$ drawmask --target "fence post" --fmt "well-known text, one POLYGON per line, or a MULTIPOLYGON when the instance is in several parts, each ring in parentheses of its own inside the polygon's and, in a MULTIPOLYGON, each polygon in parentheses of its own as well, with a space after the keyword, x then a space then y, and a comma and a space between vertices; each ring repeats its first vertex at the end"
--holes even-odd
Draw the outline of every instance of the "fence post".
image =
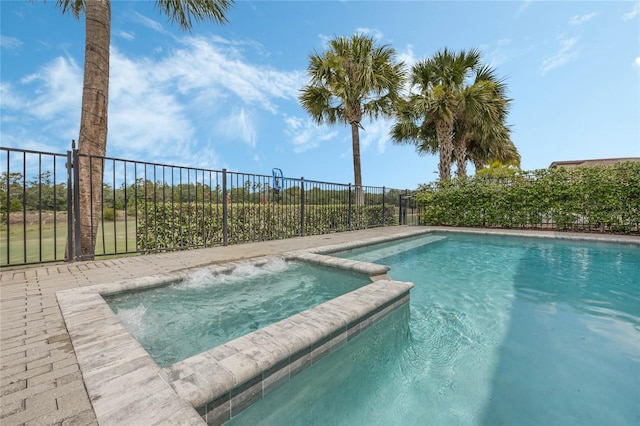
POLYGON ((10 186, 10 151, 7 151, 6 177, 6 235, 6 258, 7 266, 11 264, 10 250, 11 222, 10 217, 11 211, 10 186))
POLYGON ((72 158, 73 176, 73 217, 74 231, 73 240, 74 242, 73 261, 79 258, 81 251, 81 241, 80 234, 81 236, 80 223, 80 192, 79 183, 80 179, 79 174, 80 169, 79 158, 80 158, 78 149, 75 146, 75 142, 72 145, 72 152, 73 160, 72 158))
POLYGON ((223 214, 223 244, 224 246, 228 245, 228 220, 227 189, 227 170, 223 168, 222 173, 222 192, 223 214))
POLYGON ((386 214, 385 205, 385 188, 383 185, 382 190, 382 226, 385 226, 385 218, 386 214))
POLYGON ((348 185, 348 221, 347 228, 350 232, 351 231, 352 213, 352 186, 350 182, 348 185))
MULTIPOLYGON (((74 257, 73 220, 74 214, 73 191, 73 174, 72 151, 68 150, 67 153, 66 163, 67 175, 67 244, 64 261, 66 262, 73 261, 74 257)), ((74 149, 75 142, 72 140, 72 149, 74 149)))
POLYGON ((300 186, 301 214, 301 236, 305 236, 305 207, 304 186, 304 177, 301 177, 300 186))
POLYGON ((402 224, 405 225, 407 224, 407 216, 409 205, 408 207, 409 201, 408 203, 409 197, 408 191, 406 188, 405 191, 403 202, 402 220, 403 220, 402 224))

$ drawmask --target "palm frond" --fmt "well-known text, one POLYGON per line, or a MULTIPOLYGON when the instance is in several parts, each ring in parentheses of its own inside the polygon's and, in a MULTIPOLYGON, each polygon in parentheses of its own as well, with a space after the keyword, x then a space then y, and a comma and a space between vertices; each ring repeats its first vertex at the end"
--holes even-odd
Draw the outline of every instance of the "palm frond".
POLYGON ((163 13, 169 17, 170 21, 175 22, 183 29, 188 30, 192 28, 194 23, 210 20, 215 23, 223 23, 227 22, 226 13, 235 0, 156 0, 157 6, 163 13))
POLYGON ((74 18, 79 19, 80 15, 85 8, 84 0, 57 0, 57 6, 61 8, 63 14, 71 13, 74 18))

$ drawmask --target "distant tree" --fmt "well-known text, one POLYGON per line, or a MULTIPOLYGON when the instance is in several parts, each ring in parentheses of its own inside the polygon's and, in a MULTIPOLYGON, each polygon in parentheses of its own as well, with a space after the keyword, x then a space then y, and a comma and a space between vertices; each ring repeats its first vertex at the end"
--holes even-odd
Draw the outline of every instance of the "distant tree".
POLYGON ((21 211, 23 210, 23 189, 24 177, 22 173, 15 172, 9 173, 5 171, 0 176, 0 220, 2 223, 6 223, 8 219, 9 213, 21 211))
POLYGON ((358 34, 351 37, 338 37, 330 41, 328 51, 311 54, 308 72, 311 82, 303 88, 299 98, 302 106, 318 124, 325 123, 331 124, 340 123, 348 124, 351 128, 354 175, 357 204, 364 204, 362 185, 359 131, 363 117, 376 118, 381 115, 391 115, 392 107, 397 98, 404 79, 403 62, 396 62, 396 51, 388 45, 376 46, 373 38, 358 34))
POLYGON ((67 197, 66 184, 62 183, 54 185, 52 171, 44 171, 38 176, 27 182, 26 195, 26 204, 27 210, 34 211, 42 210, 55 211, 67 211, 67 197))
MULTIPOLYGON (((80 222, 80 234, 81 258, 93 258, 99 218, 102 213, 102 191, 103 165, 101 160, 95 158, 89 161, 90 156, 102 157, 106 155, 110 36, 111 16, 111 0, 57 0, 57 4, 62 10, 62 14, 71 13, 77 20, 84 11, 86 35, 83 91, 78 146, 82 159, 79 166, 80 217, 74 219, 80 222)), ((186 30, 192 29, 193 21, 209 20, 223 24, 226 20, 225 13, 234 0, 191 0, 187 1, 165 0, 155 0, 159 9, 182 28, 186 30)))

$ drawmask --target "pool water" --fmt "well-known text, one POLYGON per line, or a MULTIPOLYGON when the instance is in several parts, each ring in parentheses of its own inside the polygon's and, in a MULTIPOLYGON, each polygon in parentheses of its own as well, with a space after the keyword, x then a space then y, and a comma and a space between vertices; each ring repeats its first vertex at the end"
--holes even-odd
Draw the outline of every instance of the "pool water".
POLYGON ((365 258, 375 251, 380 263, 389 265, 394 279, 414 282, 409 309, 397 311, 228 422, 233 425, 551 425, 640 425, 640 247, 632 246, 580 243, 534 239, 453 235, 399 252, 394 244, 351 253, 347 256, 365 258))
POLYGON ((203 270, 194 273, 182 282, 141 291, 127 292, 105 297, 106 301, 124 324, 162 368, 259 329, 370 283, 368 276, 297 262, 288 262, 278 259, 274 259, 261 266, 256 266, 248 262, 238 267, 230 274, 216 274, 203 270))

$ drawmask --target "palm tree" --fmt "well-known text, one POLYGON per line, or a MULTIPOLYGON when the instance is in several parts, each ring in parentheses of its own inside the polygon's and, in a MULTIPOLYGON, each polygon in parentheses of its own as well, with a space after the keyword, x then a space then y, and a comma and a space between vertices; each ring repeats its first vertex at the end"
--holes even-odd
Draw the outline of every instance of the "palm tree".
POLYGON ((363 117, 376 118, 381 115, 391 115, 393 103, 397 100, 404 78, 403 63, 395 61, 396 51, 388 45, 376 46, 373 38, 357 34, 351 37, 338 37, 330 41, 328 51, 311 54, 308 72, 310 83, 302 89, 299 99, 302 106, 318 124, 324 123, 333 124, 340 122, 351 126, 354 175, 357 204, 364 204, 362 188, 359 131, 363 117))
POLYGON ((466 176, 467 149, 472 140, 481 141, 487 144, 490 140, 496 144, 511 142, 509 138, 509 132, 505 122, 511 100, 506 97, 506 86, 503 79, 497 78, 492 68, 485 66, 476 70, 474 83, 464 87, 460 93, 460 98, 455 119, 453 143, 454 158, 457 165, 456 176, 466 176))
POLYGON ((451 163, 453 151, 453 135, 455 119, 461 102, 461 94, 465 81, 478 66, 481 54, 477 50, 463 51, 455 55, 446 48, 442 51, 438 51, 432 58, 420 61, 413 66, 411 76, 411 85, 419 91, 413 96, 411 105, 415 115, 423 118, 428 117, 435 127, 438 144, 439 156, 439 174, 440 180, 446 180, 450 178, 451 163))
POLYGON ((467 147, 471 140, 489 140, 503 128, 510 100, 505 97, 506 87, 502 81, 496 78, 493 69, 480 65, 480 52, 474 49, 454 54, 445 48, 430 58, 416 63, 412 69, 411 78, 412 89, 418 91, 412 93, 406 102, 396 104, 396 122, 392 128, 391 137, 397 143, 407 143, 414 144, 419 153, 439 153, 439 180, 448 180, 451 174, 451 164, 455 160, 457 164, 457 175, 461 176, 466 175, 467 147))
MULTIPOLYGON (((473 163, 477 171, 490 164, 497 161, 502 164, 520 166, 520 154, 510 138, 510 128, 504 124, 492 126, 486 131, 465 131, 464 126, 459 126, 457 122, 454 131, 454 142, 459 138, 465 140, 466 160, 473 163)), ((420 126, 416 124, 419 120, 411 114, 407 105, 411 102, 403 100, 397 105, 396 120, 391 129, 390 136, 395 143, 401 145, 406 144, 414 146, 418 155, 435 155, 439 153, 437 136, 434 123, 426 117, 420 126)))
MULTIPOLYGON (((110 31, 111 19, 111 0, 57 0, 57 4, 62 10, 62 14, 71 13, 77 20, 84 10, 86 27, 85 47, 84 77, 78 148, 81 160, 79 165, 75 165, 79 170, 79 199, 80 211, 75 219, 80 225, 79 245, 81 249, 75 255, 81 258, 93 258, 98 227, 98 221, 102 208, 103 159, 99 158, 106 155, 109 72, 110 31)), ((194 22, 209 20, 219 23, 226 22, 225 13, 234 0, 192 0, 188 1, 166 0, 155 0, 159 9, 183 29, 190 30, 194 22)))

